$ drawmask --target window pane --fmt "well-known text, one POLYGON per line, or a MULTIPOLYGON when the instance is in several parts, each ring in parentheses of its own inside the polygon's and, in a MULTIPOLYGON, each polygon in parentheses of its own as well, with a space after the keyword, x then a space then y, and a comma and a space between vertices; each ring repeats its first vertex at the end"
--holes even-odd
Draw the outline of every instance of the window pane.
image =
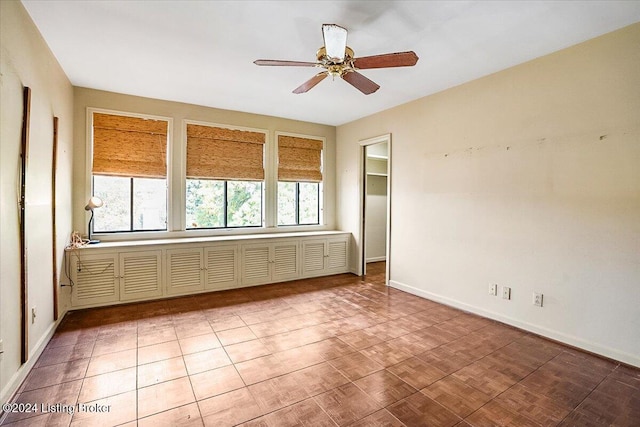
POLYGON ((166 179, 138 178, 133 178, 134 193, 133 208, 133 212, 134 230, 166 230, 167 208, 166 179))
POLYGON ((227 181, 227 227, 262 226, 262 182, 242 181, 227 181))
POLYGON ((130 220, 131 196, 131 179, 126 177, 118 177, 94 175, 93 179, 94 183, 94 189, 93 194, 103 200, 103 206, 94 210, 94 217, 93 228, 94 232, 121 231, 129 231, 131 228, 130 220))
POLYGON ((277 215, 278 225, 296 225, 296 182, 278 182, 278 191, 277 195, 278 199, 278 213, 277 215))
POLYGON ((319 183, 305 183, 301 182, 299 185, 299 224, 319 224, 319 183))
POLYGON ((225 226, 224 221, 224 181, 187 179, 186 204, 186 221, 187 228, 220 228, 225 226))

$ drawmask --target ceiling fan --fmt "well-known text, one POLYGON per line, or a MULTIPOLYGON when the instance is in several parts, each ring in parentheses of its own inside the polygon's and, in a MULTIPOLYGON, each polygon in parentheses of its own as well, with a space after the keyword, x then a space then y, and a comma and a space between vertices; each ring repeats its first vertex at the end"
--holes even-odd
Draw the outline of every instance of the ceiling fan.
POLYGON ((322 28, 324 41, 324 46, 319 48, 316 55, 318 62, 311 62, 261 59, 254 61, 255 65, 266 66, 294 66, 317 67, 325 69, 292 91, 297 94, 304 93, 310 90, 329 75, 341 78, 362 92, 367 95, 373 93, 378 90, 380 86, 358 72, 358 70, 365 69, 412 66, 417 63, 418 57, 413 51, 393 53, 356 58, 354 56, 354 52, 347 44, 347 29, 334 24, 324 24, 322 28))

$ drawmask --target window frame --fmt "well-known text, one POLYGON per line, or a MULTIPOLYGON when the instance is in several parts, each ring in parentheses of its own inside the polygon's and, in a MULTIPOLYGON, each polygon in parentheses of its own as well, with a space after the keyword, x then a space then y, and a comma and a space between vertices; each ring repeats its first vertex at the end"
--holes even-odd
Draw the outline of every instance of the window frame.
MULTIPOLYGON (((180 215, 180 231, 184 231, 189 236, 212 235, 225 234, 247 234, 259 232, 268 228, 269 196, 270 173, 273 168, 269 157, 271 141, 268 130, 264 129, 187 119, 182 119, 182 126, 181 162, 180 181, 180 197, 181 205, 179 209, 180 215), (187 224, 186 211, 186 186, 188 178, 186 176, 188 143, 187 138, 187 126, 189 124, 234 130, 261 133, 265 135, 265 142, 263 146, 263 157, 264 179, 262 183, 261 218, 261 226, 256 226, 208 227, 190 228, 187 224)), ((225 182, 225 225, 228 220, 226 213, 227 208, 226 197, 227 183, 230 181, 237 182, 248 181, 246 180, 216 180, 225 182)))
MULTIPOLYGON (((94 136, 93 132, 94 128, 93 123, 94 113, 162 121, 167 122, 166 161, 167 166, 166 175, 166 228, 158 230, 143 230, 107 231, 91 232, 95 236, 124 236, 128 237, 135 234, 148 233, 160 233, 165 234, 173 230, 171 226, 172 222, 172 214, 173 196, 172 189, 173 173, 172 169, 173 147, 173 118, 171 117, 154 115, 92 107, 87 107, 86 112, 86 121, 87 125, 86 134, 86 164, 85 191, 82 203, 90 198, 94 194, 93 165, 93 148, 94 136)), ((133 204, 133 192, 130 199, 133 204)), ((133 181, 131 181, 131 188, 133 188, 133 181)), ((132 180, 133 177, 127 177, 132 180)))
POLYGON ((326 226, 324 213, 326 210, 326 199, 324 196, 324 185, 326 178, 326 173, 325 169, 326 161, 326 138, 318 136, 298 133, 276 131, 273 143, 274 161, 274 183, 275 187, 274 208, 274 218, 273 216, 274 226, 279 230, 284 230, 288 229, 298 231, 305 229, 324 229, 326 226), (318 182, 318 224, 299 224, 299 184, 306 181, 281 181, 284 182, 292 182, 296 183, 296 218, 297 224, 278 225, 278 183, 280 182, 278 179, 278 146, 279 136, 286 136, 310 139, 322 141, 321 162, 322 181, 318 182))

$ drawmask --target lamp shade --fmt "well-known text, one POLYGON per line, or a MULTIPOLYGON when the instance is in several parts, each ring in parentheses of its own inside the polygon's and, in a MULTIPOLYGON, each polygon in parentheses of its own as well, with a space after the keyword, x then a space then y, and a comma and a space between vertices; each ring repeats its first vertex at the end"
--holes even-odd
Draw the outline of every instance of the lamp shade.
POLYGON ((84 209, 87 211, 91 211, 96 208, 103 206, 103 200, 99 198, 94 196, 89 199, 89 200, 87 204, 84 209))

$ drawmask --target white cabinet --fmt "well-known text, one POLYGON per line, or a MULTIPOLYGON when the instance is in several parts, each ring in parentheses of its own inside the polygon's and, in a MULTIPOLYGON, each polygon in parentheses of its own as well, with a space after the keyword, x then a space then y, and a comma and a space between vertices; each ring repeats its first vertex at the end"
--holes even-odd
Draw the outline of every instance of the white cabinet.
POLYGON ((86 254, 75 251, 71 257, 73 286, 72 293, 72 306, 77 307, 92 305, 99 305, 121 301, 130 301, 162 296, 162 273, 161 250, 142 251, 115 253, 93 254, 86 254))
POLYGON ((302 241, 302 277, 312 277, 333 274, 343 273, 348 271, 348 236, 338 236, 338 237, 315 239, 307 239, 302 241))
POLYGON ((71 298, 73 306, 80 306, 111 303, 119 300, 119 288, 118 284, 119 272, 117 266, 118 254, 111 253, 101 254, 86 254, 79 251, 75 251, 70 254, 71 272, 71 298))
POLYGON ((166 251, 166 268, 167 294, 172 295, 183 294, 196 292, 204 290, 204 267, 203 258, 204 248, 186 248, 184 249, 171 249, 166 251))
POLYGON ((239 284, 238 275, 238 244, 231 244, 209 247, 205 248, 204 256, 205 266, 205 289, 209 290, 224 289, 234 287, 239 284))
POLYGON ((299 245, 298 240, 284 240, 273 243, 265 243, 247 244, 242 246, 242 285, 250 285, 261 284, 293 279, 300 277, 299 262, 299 245))
POLYGON ((348 272, 349 234, 340 232, 311 232, 280 235, 262 235, 204 239, 183 239, 136 242, 108 242, 67 251, 67 261, 73 287, 71 291, 71 303, 73 308, 80 308, 200 293, 217 290, 272 283, 348 272))
POLYGON ((119 254, 119 279, 120 301, 129 301, 162 296, 162 261, 161 250, 154 250, 152 251, 146 251, 126 253, 119 254))

